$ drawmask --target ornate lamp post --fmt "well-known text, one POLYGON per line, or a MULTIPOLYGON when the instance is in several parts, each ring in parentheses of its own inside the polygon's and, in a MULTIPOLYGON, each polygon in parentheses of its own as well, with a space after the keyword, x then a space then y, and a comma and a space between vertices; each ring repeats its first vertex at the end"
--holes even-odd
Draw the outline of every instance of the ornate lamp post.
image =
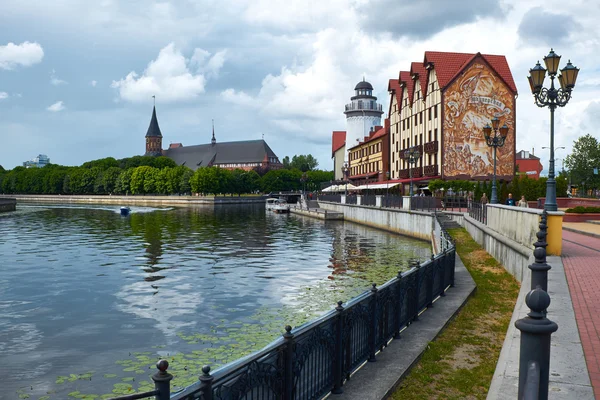
POLYGON ((564 68, 560 70, 561 74, 557 77, 561 88, 556 89, 554 85, 554 80, 556 76, 561 56, 558 55, 551 49, 550 53, 543 58, 547 69, 543 68, 538 61, 534 68, 530 69, 528 78, 531 90, 534 96, 535 104, 539 107, 549 107, 551 116, 550 123, 550 154, 548 180, 546 186, 546 198, 544 208, 547 211, 557 211, 556 194, 556 186, 554 166, 554 112, 557 107, 563 107, 567 104, 571 97, 571 92, 575 85, 579 69, 572 65, 570 60, 564 68), (551 79, 551 84, 549 89, 543 87, 546 71, 551 79))
POLYGON ((413 189, 412 170, 413 164, 416 164, 421 155, 420 154, 417 147, 416 146, 406 150, 404 154, 409 163, 409 169, 410 185, 409 196, 412 197, 413 195, 413 189))
POLYGON ((388 207, 389 191, 389 184, 390 172, 388 171, 386 171, 386 207, 388 207))
POLYGON ((348 177, 349 167, 347 162, 344 162, 342 167, 343 177, 345 184, 345 195, 347 198, 347 189, 348 177))
POLYGON ((493 156, 494 160, 493 173, 491 204, 498 204, 496 176, 497 152, 497 148, 501 147, 504 145, 509 129, 505 123, 502 127, 499 127, 500 120, 496 117, 491 120, 492 126, 488 124, 482 129, 488 146, 493 147, 493 156), (493 136, 491 135, 493 130, 493 136))

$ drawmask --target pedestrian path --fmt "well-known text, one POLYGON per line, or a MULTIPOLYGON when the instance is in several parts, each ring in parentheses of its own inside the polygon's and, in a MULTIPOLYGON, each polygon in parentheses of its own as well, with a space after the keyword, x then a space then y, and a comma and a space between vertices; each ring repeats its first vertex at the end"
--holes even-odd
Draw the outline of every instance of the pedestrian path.
MULTIPOLYGON (((600 400, 600 238, 565 230, 563 230, 562 258, 577 322, 578 328, 593 389, 596 398, 600 400)), ((580 230, 582 224, 577 224, 580 230)))
POLYGON ((579 233, 598 238, 600 238, 600 224, 592 222, 563 222, 563 230, 572 232, 579 233))

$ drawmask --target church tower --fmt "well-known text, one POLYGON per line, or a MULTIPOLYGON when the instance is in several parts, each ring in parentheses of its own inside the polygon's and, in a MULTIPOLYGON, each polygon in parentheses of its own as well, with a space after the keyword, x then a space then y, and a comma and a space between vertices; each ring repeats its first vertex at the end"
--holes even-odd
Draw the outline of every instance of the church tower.
POLYGON ((377 103, 377 97, 372 95, 373 88, 371 84, 363 79, 363 81, 359 82, 355 87, 355 94, 351 99, 351 103, 345 105, 345 109, 344 113, 347 119, 346 134, 346 149, 344 161, 348 162, 349 150, 357 145, 363 140, 365 136, 369 136, 371 129, 376 126, 381 126, 381 117, 383 113, 381 104, 377 103))
POLYGON ((156 110, 154 105, 152 116, 148 130, 146 134, 146 149, 145 156, 162 156, 162 134, 159 127, 156 115, 156 110))

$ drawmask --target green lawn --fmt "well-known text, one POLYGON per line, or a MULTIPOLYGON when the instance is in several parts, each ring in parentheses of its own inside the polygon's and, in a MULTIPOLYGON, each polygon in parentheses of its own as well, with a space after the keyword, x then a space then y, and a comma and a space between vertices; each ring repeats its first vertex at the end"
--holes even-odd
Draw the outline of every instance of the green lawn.
POLYGON ((519 291, 519 283, 493 258, 475 242, 463 228, 448 230, 452 237, 456 240, 457 252, 476 283, 477 291, 448 326, 435 341, 431 342, 422 357, 401 383, 391 398, 396 400, 425 399, 485 399, 491 381, 519 291))

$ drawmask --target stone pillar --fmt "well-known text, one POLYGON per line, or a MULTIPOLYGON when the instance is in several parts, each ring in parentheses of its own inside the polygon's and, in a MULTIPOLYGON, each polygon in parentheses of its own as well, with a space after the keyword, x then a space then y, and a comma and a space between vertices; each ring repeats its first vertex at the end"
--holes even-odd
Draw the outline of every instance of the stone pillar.
POLYGON ((341 197, 341 204, 346 204, 346 194, 342 194, 341 197))
POLYGON ((557 212, 548 212, 547 222, 548 230, 547 242, 548 244, 547 250, 547 254, 551 255, 560 256, 562 252, 562 224, 563 220, 564 212, 559 211, 557 212))
POLYGON ((374 206, 378 207, 382 207, 382 197, 384 196, 380 195, 376 195, 376 205, 374 206))
POLYGON ((358 205, 362 205, 362 195, 357 195, 356 197, 357 199, 356 204, 358 205))
POLYGON ((403 196, 402 199, 403 200, 402 207, 405 210, 410 210, 410 205, 411 197, 409 196, 403 196))

